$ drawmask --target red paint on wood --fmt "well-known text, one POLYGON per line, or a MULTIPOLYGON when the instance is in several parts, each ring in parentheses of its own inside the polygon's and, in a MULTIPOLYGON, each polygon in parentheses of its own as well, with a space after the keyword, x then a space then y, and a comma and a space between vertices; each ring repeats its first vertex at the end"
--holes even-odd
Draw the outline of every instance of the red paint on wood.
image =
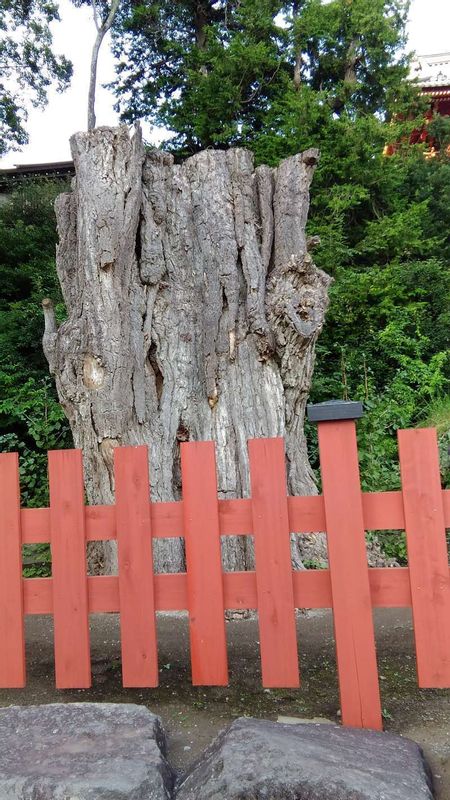
POLYGON ((332 608, 331 586, 329 570, 323 570, 301 570, 293 572, 294 599, 296 608, 332 608))
POLYGON ((299 687, 299 675, 294 598, 285 467, 284 441, 280 438, 272 439, 255 439, 248 442, 251 483, 253 526, 254 536, 260 641, 263 685, 267 687, 299 687))
POLYGON ((362 493, 362 499, 364 526, 365 530, 382 530, 391 529, 404 530, 405 524, 402 497, 401 492, 393 492, 367 493, 362 493))
POLYGON ((114 449, 114 463, 119 576, 120 617, 123 685, 127 687, 154 687, 158 685, 158 667, 153 572, 153 566, 148 465, 148 451, 146 446, 118 448, 114 449))
POLYGON ((51 577, 48 578, 37 578, 23 579, 22 585, 23 587, 24 609, 25 615, 44 614, 53 614, 53 581, 51 577))
POLYGON ((319 532, 324 530, 325 524, 325 517, 323 500, 322 496, 290 496, 287 498, 289 523, 290 532, 301 533, 319 532))
POLYGON ((423 688, 450 688, 450 586, 443 506, 436 431, 432 429, 398 431, 399 451, 411 591, 419 686, 423 688))
POLYGON ((88 688, 91 684, 86 551, 85 518, 82 455, 80 450, 49 451, 48 458, 49 474, 53 605, 56 688, 88 688))
POLYGON ((321 470, 324 498, 336 644, 340 689, 342 719, 345 725, 382 729, 381 711, 369 579, 365 541, 364 520, 360 485, 355 424, 353 420, 319 423, 318 427, 321 470))
MULTIPOLYGON (((394 492, 362 493, 364 524, 366 530, 398 529, 403 530, 405 526, 402 493, 394 492)), ((290 530, 299 534, 325 530, 325 513, 322 495, 309 497, 288 497, 288 509, 290 530)), ((247 499, 218 500, 220 535, 251 535, 253 531, 253 523, 251 509, 251 501, 247 499)), ((152 503, 150 510, 153 538, 174 538, 183 536, 183 515, 182 502, 152 503)), ((115 506, 88 506, 85 511, 86 531, 87 541, 116 539, 115 506)), ((46 508, 21 509, 22 543, 35 543, 48 542, 50 538, 50 510, 46 508)), ((442 490, 442 497, 446 527, 450 527, 450 490, 442 490)))
POLYGON ((219 522, 221 535, 247 535, 253 533, 253 524, 251 506, 251 501, 248 499, 234 499, 230 500, 219 500, 219 522))
POLYGON ((192 673, 193 685, 228 685, 228 673, 221 554, 214 442, 188 442, 181 445, 181 462, 185 547, 186 555, 192 673))
POLYGON ((90 506, 86 507, 86 535, 87 541, 110 540, 117 539, 115 507, 106 505, 99 505, 97 506, 90 506))
POLYGON ((20 512, 20 521, 22 533, 22 544, 35 543, 49 543, 51 538, 50 529, 50 508, 36 508, 32 509, 24 508, 20 512))
POLYGON ((409 574, 408 568, 371 568, 369 571, 369 578, 372 606, 382 608, 411 607, 411 596, 409 574))
POLYGON ((0 454, 0 688, 21 688, 25 686, 26 679, 25 670, 25 657, 23 609, 20 510, 19 464, 17 453, 0 454))
MULTIPOLYGON (((373 607, 411 607, 411 594, 408 568, 374 568, 369 570, 369 580, 373 607)), ((332 602, 330 576, 329 570, 304 570, 293 573, 295 608, 332 608, 332 602)), ((257 609, 256 573, 252 572, 223 573, 224 595, 225 609, 257 609)), ((186 572, 175 574, 158 574, 154 576, 155 606, 157 611, 188 610, 186 572)), ((118 580, 117 576, 89 576, 88 581, 89 613, 117 612, 120 610, 118 580)), ((24 607, 25 615, 40 614, 49 614, 53 613, 52 578, 23 579, 24 607)))

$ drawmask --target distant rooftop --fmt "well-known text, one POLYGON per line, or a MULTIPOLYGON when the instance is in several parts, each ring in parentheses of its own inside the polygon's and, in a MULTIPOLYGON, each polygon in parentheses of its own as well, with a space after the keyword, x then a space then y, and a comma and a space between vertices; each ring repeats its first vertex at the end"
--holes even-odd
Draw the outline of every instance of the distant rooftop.
POLYGON ((74 166, 73 161, 61 161, 57 162, 52 162, 32 164, 18 164, 11 168, 5 169, 0 169, 0 178, 4 177, 29 176, 41 175, 56 176, 65 175, 74 173, 74 166))
POLYGON ((11 168, 4 169, 0 169, 0 204, 4 203, 12 192, 30 181, 38 179, 47 179, 66 180, 75 174, 74 165, 72 161, 60 161, 58 162, 52 162, 32 164, 18 164, 11 168))
POLYGON ((450 52, 438 54, 417 55, 411 64, 410 79, 416 79, 418 84, 422 89, 423 93, 430 94, 434 97, 450 97, 450 52))

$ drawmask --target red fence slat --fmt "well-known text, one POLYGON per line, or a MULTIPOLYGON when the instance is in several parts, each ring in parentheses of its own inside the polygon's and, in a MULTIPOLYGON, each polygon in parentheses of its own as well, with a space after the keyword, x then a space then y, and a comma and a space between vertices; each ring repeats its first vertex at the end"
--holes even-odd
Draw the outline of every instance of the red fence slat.
MULTIPOLYGON (((405 525, 402 493, 398 491, 362 493, 364 524, 366 530, 398 529, 403 530, 405 525)), ((323 496, 288 496, 288 507, 291 532, 306 533, 325 530, 325 521, 323 496)), ((219 519, 221 535, 248 535, 253 533, 253 524, 251 512, 251 502, 248 498, 234 500, 219 500, 219 519)), ((152 538, 183 537, 183 524, 182 501, 151 504, 152 538)), ((88 541, 116 539, 115 506, 89 506, 85 508, 86 536, 88 541)), ((50 510, 46 508, 21 509, 22 543, 46 542, 50 540, 50 510)), ((442 496, 446 527, 450 527, 450 490, 442 490, 442 496)))
POLYGON ((181 445, 181 461, 185 542, 192 672, 192 684, 197 685, 228 685, 228 673, 221 554, 215 456, 215 443, 208 442, 186 442, 181 445))
POLYGON ((57 688, 88 688, 91 684, 91 675, 88 606, 86 548, 84 495, 82 457, 81 450, 62 450, 48 452, 52 566, 55 666, 57 688))
POLYGON ((26 679, 25 670, 25 656, 23 606, 20 509, 19 463, 17 453, 0 454, 0 540, 1 544, 0 565, 0 688, 21 688, 25 686, 26 679))
MULTIPOLYGON (((411 594, 408 568, 373 568, 368 571, 373 607, 411 607, 411 594)), ((301 570, 293 573, 295 607, 300 608, 332 608, 332 602, 330 576, 329 570, 301 570)), ((256 572, 228 572, 223 574, 224 590, 225 609, 257 609, 256 572)), ((157 611, 182 611, 188 609, 186 573, 172 574, 154 575, 155 597, 155 606, 157 611)), ((101 613, 118 612, 120 608, 118 582, 118 576, 92 576, 88 579, 89 613, 101 613)), ((49 614, 53 613, 52 578, 24 579, 24 607, 26 615, 39 614, 49 614)))
POLYGON ((362 493, 362 498, 364 525, 365 530, 383 530, 391 529, 404 530, 405 525, 402 498, 401 492, 397 491, 390 492, 368 493, 362 493))
POLYGON ((321 471, 324 497, 333 606, 334 623, 340 689, 342 718, 345 725, 382 729, 381 709, 368 569, 357 451, 355 422, 351 420, 320 422, 318 428, 321 471))
POLYGON ((154 687, 158 685, 158 663, 154 592, 148 461, 148 450, 146 446, 118 448, 114 449, 114 463, 118 552, 122 673, 124 687, 154 687))
POLYGON ((282 438, 250 440, 248 444, 250 468, 253 521, 261 660, 263 685, 267 687, 299 687, 299 674, 293 582, 285 466, 284 442, 282 438))
POLYGON ((419 686, 423 688, 450 688, 450 584, 436 431, 432 429, 398 431, 398 438, 404 509, 405 514, 408 560, 411 588, 418 677, 419 686))

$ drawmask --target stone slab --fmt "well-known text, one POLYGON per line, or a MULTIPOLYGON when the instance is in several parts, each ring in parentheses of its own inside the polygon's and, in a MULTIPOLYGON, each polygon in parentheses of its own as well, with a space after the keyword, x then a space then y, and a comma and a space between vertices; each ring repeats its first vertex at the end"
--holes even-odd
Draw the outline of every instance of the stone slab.
POLYGON ((222 732, 179 782, 176 796, 177 800, 274 800, 432 800, 431 780, 421 749, 416 743, 393 734, 349 728, 326 724, 287 724, 247 718, 240 718, 222 732))
POLYGON ((11 707, 0 709, 0 800, 166 800, 172 796, 173 773, 165 758, 165 737, 159 718, 144 707, 131 704, 60 703, 38 706, 11 707))

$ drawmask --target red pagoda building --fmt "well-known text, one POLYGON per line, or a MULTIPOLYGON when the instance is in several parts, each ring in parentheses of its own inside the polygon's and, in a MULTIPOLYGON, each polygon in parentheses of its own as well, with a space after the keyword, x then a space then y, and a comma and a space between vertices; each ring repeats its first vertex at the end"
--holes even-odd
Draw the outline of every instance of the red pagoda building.
POLYGON ((432 113, 437 113, 441 115, 450 115, 450 53, 416 56, 411 66, 411 71, 410 75, 411 79, 416 79, 417 83, 421 90, 421 94, 430 98, 430 109, 432 113))
POLYGON ((446 116, 450 115, 450 53, 417 56, 412 63, 410 77, 417 82, 422 95, 429 98, 430 104, 429 109, 426 113, 424 125, 412 132, 410 139, 410 144, 424 143, 428 145, 424 155, 428 158, 432 158, 437 154, 436 142, 429 134, 427 129, 428 123, 435 114, 446 116))
MULTIPOLYGON (((443 54, 417 55, 411 65, 410 79, 415 81, 422 95, 429 98, 429 110, 424 114, 424 124, 413 130, 409 139, 410 144, 422 143, 428 145, 424 153, 426 158, 432 158, 437 154, 436 143, 428 131, 428 123, 432 120, 434 115, 450 116, 450 53, 443 54)), ((397 149, 396 144, 387 144, 384 149, 384 154, 388 156, 393 155, 397 149)), ((448 149, 450 156, 450 145, 448 149)))

